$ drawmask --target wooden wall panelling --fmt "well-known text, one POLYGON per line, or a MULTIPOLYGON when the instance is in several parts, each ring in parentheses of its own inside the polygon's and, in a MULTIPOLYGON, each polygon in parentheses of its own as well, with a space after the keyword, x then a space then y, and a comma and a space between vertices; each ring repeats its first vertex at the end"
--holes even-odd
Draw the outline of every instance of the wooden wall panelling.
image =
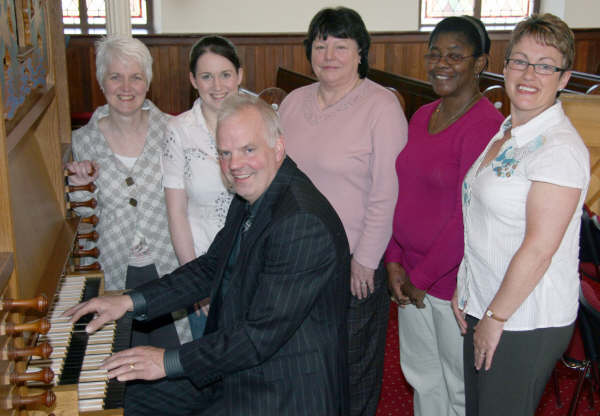
MULTIPOLYGON (((304 75, 313 75, 302 44, 305 34, 257 34, 253 35, 233 34, 227 36, 237 46, 244 68, 245 74, 242 84, 244 88, 258 93, 264 89, 275 85, 277 67, 284 67, 304 75)), ((150 48, 155 61, 154 69, 155 77, 148 97, 164 111, 175 114, 189 109, 195 96, 187 76, 188 71, 187 58, 191 46, 202 35, 151 35, 138 37, 150 48), (166 47, 170 52, 164 53, 166 47), (170 76, 165 77, 164 71, 170 76)), ((369 61, 373 68, 425 81, 427 77, 423 56, 427 48, 428 33, 418 32, 372 33, 372 44, 369 61)), ((90 113, 105 101, 95 81, 93 46, 96 36, 70 36, 67 54, 68 58, 71 111, 75 113, 90 113)), ((577 52, 575 68, 582 72, 594 73, 600 61, 600 29, 575 29, 577 52)), ((492 42, 488 72, 502 73, 505 49, 511 32, 492 32, 490 35, 492 42)))
POLYGON ((49 78, 55 86, 57 109, 57 118, 58 122, 57 131, 59 135, 61 143, 70 143, 71 129, 68 80, 67 76, 65 39, 63 34, 62 9, 60 2, 47 2, 47 27, 50 32, 48 45, 49 55, 54 57, 55 59, 49 62, 49 78))
POLYGON ((593 212, 600 212, 600 119, 597 114, 600 114, 600 96, 564 94, 561 98, 565 112, 582 137, 590 153, 590 162, 591 172, 590 185, 586 197, 586 202, 593 212))

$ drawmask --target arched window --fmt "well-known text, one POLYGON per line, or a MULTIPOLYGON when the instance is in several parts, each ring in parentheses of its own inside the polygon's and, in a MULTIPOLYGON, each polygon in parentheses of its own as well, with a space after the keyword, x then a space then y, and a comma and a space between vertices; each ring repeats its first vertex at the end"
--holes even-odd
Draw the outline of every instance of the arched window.
POLYGON ((449 16, 464 15, 470 15, 481 19, 488 30, 512 30, 516 24, 524 18, 539 11, 539 0, 420 0, 420 17, 419 26, 420 30, 432 30, 437 23, 444 18, 449 16))
MULTIPOLYGON (((106 34, 106 21, 105 0, 62 0, 63 21, 65 34, 106 34)), ((130 0, 132 30, 133 34, 146 34, 153 33, 152 8, 152 0, 130 0)))

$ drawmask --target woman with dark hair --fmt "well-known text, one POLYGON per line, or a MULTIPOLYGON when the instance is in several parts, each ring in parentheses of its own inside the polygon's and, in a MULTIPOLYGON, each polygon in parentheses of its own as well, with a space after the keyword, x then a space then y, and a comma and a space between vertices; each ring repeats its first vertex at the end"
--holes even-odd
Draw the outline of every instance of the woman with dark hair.
POLYGON ((577 316, 580 283, 578 271, 579 237, 582 208, 590 178, 589 153, 581 138, 564 113, 556 94, 568 83, 574 58, 574 35, 565 22, 551 14, 531 16, 518 24, 514 30, 505 55, 504 75, 506 92, 510 99, 510 115, 467 173, 462 189, 465 252, 458 274, 457 292, 451 303, 464 338, 464 365, 467 415, 533 415, 536 409, 550 375, 569 342, 577 316))
POLYGON ((425 59, 429 79, 439 99, 420 108, 410 120, 407 147, 397 158, 396 169, 400 186, 398 201, 394 216, 393 235, 386 253, 386 259, 390 290, 395 301, 399 303, 398 320, 401 368, 407 380, 414 389, 414 414, 418 416, 439 415, 464 415, 465 407, 461 333, 456 328, 450 302, 456 286, 456 276, 463 252, 463 230, 461 208, 461 185, 466 172, 500 126, 503 117, 480 92, 478 79, 487 64, 490 41, 484 26, 478 19, 462 16, 446 18, 437 25, 431 34, 425 59))
MULTIPOLYGON (((218 231, 222 228, 233 195, 228 188, 220 170, 215 142, 215 132, 217 120, 217 114, 224 99, 233 94, 237 94, 243 73, 235 47, 229 40, 219 36, 208 36, 202 38, 195 43, 190 52, 189 66, 189 79, 199 96, 190 110, 172 119, 167 126, 165 151, 162 158, 164 182, 170 232, 175 252, 180 264, 184 264, 205 253, 218 231)), ((208 299, 202 301, 191 311, 189 316, 193 337, 197 338, 203 335, 208 309, 208 299)))
POLYGON ((398 182, 393 170, 395 159, 406 143, 407 125, 402 109, 394 94, 383 87, 365 78, 368 68, 369 35, 361 18, 354 10, 342 7, 322 9, 311 21, 305 43, 306 53, 319 82, 291 92, 281 105, 280 112, 288 153, 332 204, 343 222, 352 253, 350 282, 352 295, 348 320, 351 415, 375 415, 382 379, 386 329, 389 315, 389 300, 382 258, 391 233, 392 216, 398 190, 398 182))

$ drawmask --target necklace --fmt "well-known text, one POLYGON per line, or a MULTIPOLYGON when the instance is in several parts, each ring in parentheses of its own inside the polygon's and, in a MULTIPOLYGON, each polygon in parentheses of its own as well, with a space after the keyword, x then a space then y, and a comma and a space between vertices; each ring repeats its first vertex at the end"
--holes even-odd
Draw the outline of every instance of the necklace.
POLYGON ((317 95, 318 99, 323 106, 322 110, 330 107, 336 104, 349 94, 352 91, 361 83, 362 79, 359 77, 354 83, 351 88, 338 97, 331 103, 330 104, 326 103, 325 99, 321 90, 319 89, 318 88, 317 95))
MULTIPOLYGON (((445 121, 442 125, 444 127, 449 125, 465 113, 467 109, 475 102, 482 97, 482 93, 477 91, 470 100, 453 115, 445 121)), ((435 111, 436 119, 439 118, 439 114, 441 113, 442 107, 443 102, 440 102, 435 111)))

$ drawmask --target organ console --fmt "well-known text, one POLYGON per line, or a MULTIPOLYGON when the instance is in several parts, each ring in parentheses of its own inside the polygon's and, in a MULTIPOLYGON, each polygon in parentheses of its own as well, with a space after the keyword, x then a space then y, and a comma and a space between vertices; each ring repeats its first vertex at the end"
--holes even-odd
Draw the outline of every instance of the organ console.
POLYGON ((39 312, 46 312, 48 305, 48 300, 45 295, 41 295, 31 299, 0 299, 0 311, 15 311, 19 309, 26 309, 35 310, 39 312))
POLYGON ((73 251, 72 256, 75 257, 91 257, 98 258, 100 253, 99 249, 95 246, 94 248, 86 250, 79 248, 77 248, 73 251))
POLYGON ((4 4, 0 17, 0 26, 8 29, 0 34, 4 46, 0 50, 4 74, 0 79, 0 245, 0 416, 29 416, 122 415, 123 383, 107 380, 105 372, 98 368, 103 359, 116 350, 129 347, 128 319, 108 324, 96 334, 88 335, 84 330, 86 316, 73 325, 60 316, 64 309, 81 301, 103 293, 103 276, 98 263, 86 264, 83 258, 99 257, 100 252, 90 245, 100 237, 93 227, 100 220, 94 215, 82 219, 68 210, 77 207, 94 208, 97 203, 92 194, 96 188, 94 184, 83 186, 66 185, 63 166, 69 157, 71 131, 67 81, 65 69, 65 45, 60 2, 12 2, 4 4), (65 192, 88 191, 91 197, 86 201, 65 201, 65 192))
POLYGON ((96 208, 97 204, 97 200, 94 198, 90 198, 89 200, 83 201, 71 201, 67 202, 67 209, 72 209, 80 207, 96 208))
POLYGON ((94 226, 98 224, 99 220, 99 219, 96 215, 92 215, 88 217, 81 218, 81 223, 85 223, 90 224, 94 226))
POLYGON ((96 185, 93 182, 86 185, 69 185, 65 186, 65 192, 85 191, 89 192, 93 192, 97 189, 96 185))

